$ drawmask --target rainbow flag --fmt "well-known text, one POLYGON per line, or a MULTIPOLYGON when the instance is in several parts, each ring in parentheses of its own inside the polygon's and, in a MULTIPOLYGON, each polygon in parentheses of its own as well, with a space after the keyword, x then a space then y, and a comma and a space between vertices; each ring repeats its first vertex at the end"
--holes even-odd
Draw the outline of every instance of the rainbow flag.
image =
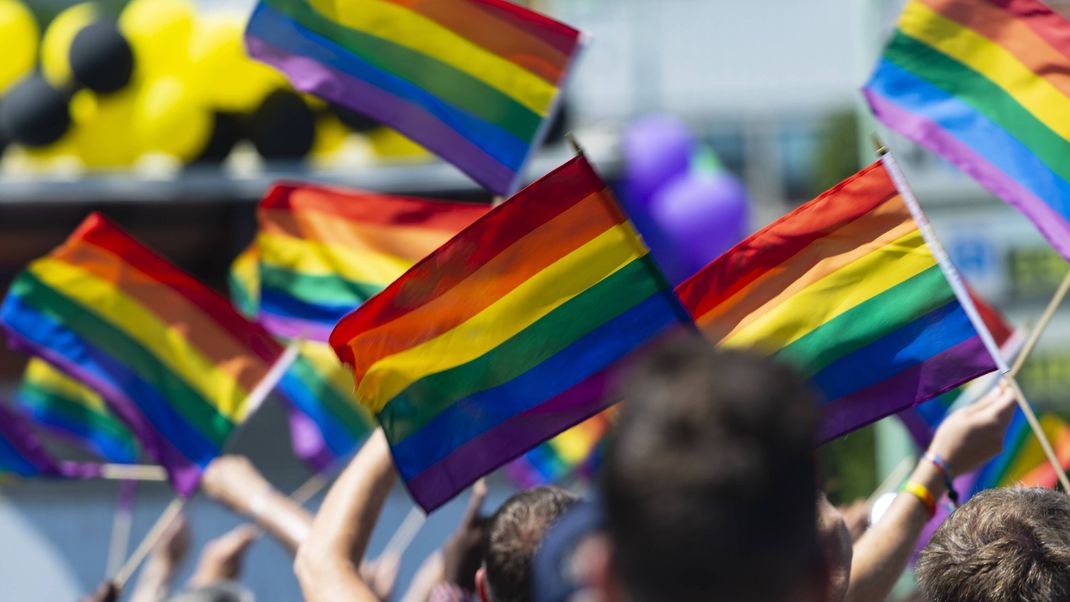
POLYGON ((256 243, 259 250, 259 319, 268 329, 278 336, 326 342, 334 325, 348 313, 399 277, 417 261, 436 249, 465 227, 487 212, 486 206, 382 195, 358 191, 303 185, 282 184, 274 187, 260 202, 258 213, 260 228, 256 243))
POLYGON ((0 403, 0 480, 7 478, 59 477, 64 474, 59 463, 49 454, 23 418, 4 405, 0 403))
POLYGON ((389 439, 397 468, 416 501, 427 511, 437 508, 475 480, 542 442, 597 413, 612 401, 604 397, 614 364, 674 327, 691 322, 606 186, 583 157, 566 163, 485 215, 339 323, 329 341, 340 358, 354 370, 358 397, 377 417, 389 439))
POLYGON ((527 160, 540 144, 580 45, 581 34, 575 29, 505 0, 355 0, 343 3, 326 0, 262 0, 256 7, 245 33, 249 55, 284 72, 295 88, 362 113, 393 128, 453 164, 495 194, 509 195, 517 186, 527 160))
POLYGON ((201 470, 220 453, 231 432, 255 409, 248 404, 250 393, 269 377, 284 351, 264 329, 242 317, 225 298, 221 297, 145 247, 95 212, 57 250, 35 261, 16 277, 0 309, 0 320, 12 341, 98 391, 115 413, 130 427, 147 453, 168 469, 172 481, 180 495, 190 495, 197 486, 201 470))
POLYGON ((614 406, 571 428, 529 451, 504 467, 503 471, 522 489, 557 483, 576 477, 591 477, 596 467, 595 456, 600 445, 609 432, 613 424, 614 406))
POLYGON ((824 394, 820 441, 830 440, 900 410, 928 400, 997 367, 951 287, 908 208, 882 164, 877 162, 749 237, 678 287, 676 291, 708 338, 721 346, 750 348, 791 364, 824 394))
MULTIPOLYGON (((353 393, 354 387, 352 376, 338 360, 328 344, 301 340, 297 357, 277 385, 276 390, 286 402, 291 440, 295 454, 315 471, 320 472, 336 466, 339 460, 353 454, 373 428, 373 421, 367 412, 357 401, 353 393)), ((233 301, 246 316, 257 316, 260 295, 259 276, 259 254, 257 244, 253 243, 232 263, 228 281, 233 301)))
POLYGON ((19 388, 15 394, 14 401, 22 410, 39 424, 53 433, 71 440, 87 448, 106 461, 113 463, 135 463, 139 456, 139 448, 133 433, 109 409, 98 393, 66 375, 43 360, 31 357, 19 388))
MULTIPOLYGON (((1017 410, 1004 440, 1003 452, 980 470, 971 494, 986 489, 1018 485, 1053 488, 1057 482, 1057 477, 1021 411, 1017 410)), ((1038 416, 1042 429, 1052 445, 1063 468, 1070 468, 1070 425, 1054 414, 1043 414, 1038 416)))
POLYGON ((1065 119, 1070 103, 1070 23, 1039 0, 913 0, 905 7, 895 32, 864 91, 874 115, 891 128, 951 162, 993 193, 1023 212, 1063 256, 1070 259, 1070 162, 1070 122, 1065 119))

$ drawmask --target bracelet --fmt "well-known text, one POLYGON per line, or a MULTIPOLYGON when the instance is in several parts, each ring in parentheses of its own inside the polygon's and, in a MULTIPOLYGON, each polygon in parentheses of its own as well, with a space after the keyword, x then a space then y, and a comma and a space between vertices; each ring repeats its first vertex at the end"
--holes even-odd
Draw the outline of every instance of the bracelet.
POLYGON ((929 490, 923 485, 914 481, 908 481, 902 486, 901 491, 913 494, 918 500, 922 502, 928 512, 930 519, 935 515, 936 507, 936 500, 929 490))
POLYGON ((924 455, 923 458, 931 462, 937 469, 940 473, 946 485, 948 497, 954 508, 959 508, 959 494, 955 488, 949 465, 939 454, 927 451, 924 455))

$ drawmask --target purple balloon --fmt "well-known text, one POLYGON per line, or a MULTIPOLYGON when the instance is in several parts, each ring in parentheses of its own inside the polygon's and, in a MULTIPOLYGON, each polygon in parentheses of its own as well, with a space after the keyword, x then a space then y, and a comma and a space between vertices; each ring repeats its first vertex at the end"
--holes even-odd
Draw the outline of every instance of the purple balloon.
POLYGON ((741 183, 729 172, 723 170, 715 173, 690 172, 675 178, 655 194, 649 205, 650 217, 656 234, 645 236, 654 256, 668 277, 674 284, 682 282, 725 252, 745 236, 748 229, 749 206, 747 194, 741 183))
POLYGON ((676 177, 687 172, 696 146, 696 140, 687 126, 677 119, 666 115, 655 115, 641 119, 628 128, 623 139, 623 149, 626 166, 624 189, 625 200, 633 214, 642 212, 660 188, 676 177))

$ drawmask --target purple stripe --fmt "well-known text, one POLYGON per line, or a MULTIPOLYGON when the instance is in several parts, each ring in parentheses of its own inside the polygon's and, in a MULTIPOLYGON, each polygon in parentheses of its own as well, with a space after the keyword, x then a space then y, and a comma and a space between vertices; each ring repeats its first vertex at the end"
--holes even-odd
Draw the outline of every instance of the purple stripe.
POLYGON ((0 404, 0 436, 8 441, 15 452, 43 475, 50 476, 63 476, 63 472, 58 464, 45 449, 41 441, 32 431, 25 419, 20 415, 9 409, 6 405, 0 404))
POLYGON ((279 316, 262 312, 258 315, 257 320, 263 327, 276 336, 288 339, 302 339, 327 343, 334 325, 326 326, 321 323, 279 316))
POLYGON ((315 472, 321 473, 334 464, 337 460, 328 447, 318 425, 305 414, 291 404, 287 404, 289 420, 289 427, 292 445, 295 455, 303 461, 315 472))
POLYGON ((201 472, 199 467, 189 461, 164 438, 159 435, 144 418, 133 401, 128 398, 122 390, 112 385, 110 381, 95 376, 92 371, 84 370, 80 365, 68 361, 61 355, 46 347, 41 347, 24 338, 17 332, 3 325, 11 345, 25 350, 45 360, 100 393, 114 413, 127 425, 137 438, 147 454, 155 459, 166 469, 177 492, 183 496, 188 496, 195 491, 199 483, 201 472))
POLYGON ((594 415, 610 404, 604 395, 612 383, 613 369, 607 369, 595 374, 567 391, 521 414, 515 416, 459 447, 448 456, 406 483, 414 499, 425 511, 430 512, 448 501, 484 475, 503 465, 538 444, 594 415))
POLYGON ((404 132, 420 132, 420 138, 416 141, 441 157, 445 158, 471 177, 491 190, 510 191, 519 174, 498 162, 462 135, 445 124, 421 107, 356 78, 339 72, 310 58, 292 55, 271 46, 269 42, 253 36, 245 36, 250 56, 273 66, 286 73, 294 88, 346 106, 354 98, 360 98, 363 112, 387 125, 404 132))
POLYGON ((1070 260, 1070 224, 1049 205, 960 141, 952 133, 925 117, 902 109, 892 101, 866 87, 863 91, 875 116, 889 127, 951 162, 995 195, 1003 199, 1028 217, 1049 242, 1064 257, 1070 260))
POLYGON ((912 408, 897 413, 900 420, 908 430, 916 446, 920 449, 926 449, 931 441, 933 433, 932 428, 919 413, 912 408))
POLYGON ((84 480, 95 479, 102 478, 102 465, 98 463, 93 463, 70 461, 61 461, 59 468, 60 474, 66 478, 84 480))
POLYGON ((923 402, 996 369, 994 362, 981 340, 976 336, 865 390, 830 402, 822 407, 822 422, 819 429, 818 443, 821 444, 841 436, 901 410, 923 402))

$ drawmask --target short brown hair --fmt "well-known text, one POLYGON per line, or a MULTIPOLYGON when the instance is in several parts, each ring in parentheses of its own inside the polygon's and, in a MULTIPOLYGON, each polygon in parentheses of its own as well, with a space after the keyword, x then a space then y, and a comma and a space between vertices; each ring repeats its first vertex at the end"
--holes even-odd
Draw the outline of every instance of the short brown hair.
POLYGON ((1070 600, 1070 497, 1063 493, 1039 488, 1010 488, 982 491, 951 515, 936 531, 920 556, 917 565, 917 578, 924 597, 930 602, 1005 602, 1020 601, 1043 602, 1070 600))
POLYGON ((484 551, 486 579, 491 599, 495 602, 528 602, 532 599, 531 586, 532 559, 549 527, 571 507, 579 501, 579 497, 559 487, 545 486, 519 492, 508 499, 490 519, 484 551))

